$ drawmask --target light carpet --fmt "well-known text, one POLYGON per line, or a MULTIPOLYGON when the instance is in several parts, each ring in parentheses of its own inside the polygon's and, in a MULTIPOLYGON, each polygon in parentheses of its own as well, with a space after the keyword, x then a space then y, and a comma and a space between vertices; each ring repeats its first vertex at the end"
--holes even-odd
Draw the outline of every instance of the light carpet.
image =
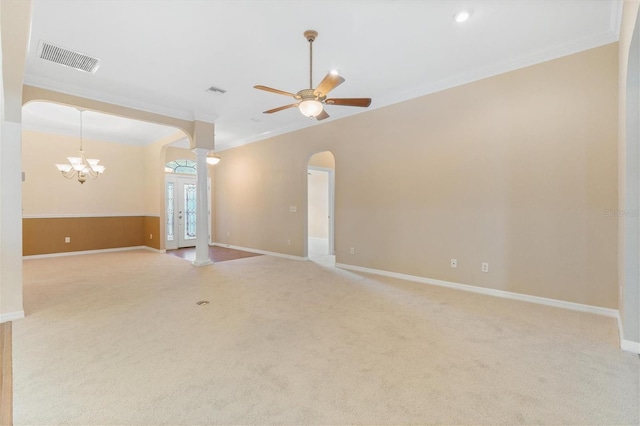
POLYGON ((265 256, 236 260, 199 268, 172 256, 143 251, 133 251, 24 261, 24 293, 27 318, 14 322, 14 421, 16 425, 59 424, 93 425, 314 424, 639 424, 640 359, 619 349, 615 319, 341 270, 313 263, 265 256), (209 300, 209 305, 195 305, 200 300, 209 300))

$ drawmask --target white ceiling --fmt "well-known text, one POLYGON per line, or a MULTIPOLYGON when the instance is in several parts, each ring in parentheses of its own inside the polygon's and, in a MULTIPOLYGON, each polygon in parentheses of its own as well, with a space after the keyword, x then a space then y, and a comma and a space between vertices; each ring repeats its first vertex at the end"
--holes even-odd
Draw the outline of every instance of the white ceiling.
MULTIPOLYGON (((329 97, 372 97, 372 109, 618 40, 621 4, 618 0, 434 0, 428 1, 378 0, 271 1, 255 0, 180 1, 176 0, 122 1, 33 0, 33 21, 24 83, 185 119, 198 119, 215 123, 217 151, 312 125, 316 125, 367 110, 352 107, 326 106, 331 118, 321 122, 305 118, 294 108, 266 116, 262 111, 293 102, 291 98, 254 89, 256 83, 295 93, 309 85, 309 50, 303 32, 309 28, 320 32, 314 46, 314 87, 330 69, 336 69, 346 80, 329 97), (36 58, 40 40, 101 59, 101 65, 94 75, 36 58), (473 11, 470 19, 460 25, 452 16, 462 8, 473 11), (228 91, 220 96, 205 92, 212 85, 228 91)), ((78 113, 56 112, 57 107, 35 104, 24 108, 24 123, 32 128, 78 127, 78 113)), ((167 130, 154 127, 140 130, 144 135, 133 135, 140 124, 118 122, 106 117, 100 138, 142 145, 167 130)))

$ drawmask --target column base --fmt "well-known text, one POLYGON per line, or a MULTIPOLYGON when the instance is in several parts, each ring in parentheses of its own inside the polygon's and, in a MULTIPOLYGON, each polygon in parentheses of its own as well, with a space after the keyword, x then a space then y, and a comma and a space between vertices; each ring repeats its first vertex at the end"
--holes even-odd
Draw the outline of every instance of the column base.
POLYGON ((215 263, 209 259, 208 259, 204 261, 193 260, 192 265, 197 267, 202 266, 211 265, 215 263))

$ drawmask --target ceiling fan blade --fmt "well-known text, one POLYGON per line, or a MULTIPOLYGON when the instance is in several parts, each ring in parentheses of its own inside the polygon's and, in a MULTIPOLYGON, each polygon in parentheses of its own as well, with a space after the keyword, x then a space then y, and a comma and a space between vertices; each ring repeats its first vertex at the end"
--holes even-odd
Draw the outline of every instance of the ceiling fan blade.
POLYGON ((262 113, 268 114, 273 113, 286 109, 299 106, 298 105, 298 103, 293 103, 295 104, 291 104, 279 107, 265 111, 262 113))
POLYGON ((371 98, 334 98, 330 99, 326 99, 325 103, 331 105, 351 106, 360 107, 366 107, 370 106, 371 102, 371 98))
POLYGON ((266 91, 287 96, 296 97, 296 95, 289 92, 284 91, 277 89, 276 89, 261 85, 257 85, 253 88, 266 91))
POLYGON ((320 83, 314 91, 314 95, 321 97, 325 96, 332 90, 339 85, 345 81, 345 79, 338 75, 333 73, 329 72, 320 83))
POLYGON ((317 121, 323 120, 327 118, 329 118, 329 114, 325 111, 327 110, 323 110, 322 112, 315 117, 317 121))

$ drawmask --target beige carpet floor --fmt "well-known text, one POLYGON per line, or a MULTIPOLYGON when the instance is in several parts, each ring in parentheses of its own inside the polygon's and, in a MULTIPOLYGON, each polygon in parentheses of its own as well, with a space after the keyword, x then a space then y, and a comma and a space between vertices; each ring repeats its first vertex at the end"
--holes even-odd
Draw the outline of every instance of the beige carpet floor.
POLYGON ((234 424, 639 424, 640 358, 619 350, 615 319, 329 268, 315 263, 260 256, 198 268, 176 257, 142 251, 133 251, 24 261, 26 319, 14 322, 14 421, 16 425, 61 424, 91 425, 234 424), (195 305, 200 300, 211 301, 208 305, 195 305))

